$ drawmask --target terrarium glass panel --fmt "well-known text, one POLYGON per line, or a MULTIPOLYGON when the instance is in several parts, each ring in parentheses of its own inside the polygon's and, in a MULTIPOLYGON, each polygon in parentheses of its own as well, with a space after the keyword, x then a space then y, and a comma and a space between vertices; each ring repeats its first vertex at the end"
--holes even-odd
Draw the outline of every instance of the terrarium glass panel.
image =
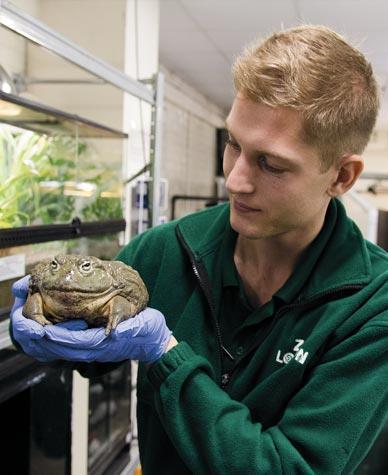
MULTIPOLYGON (((40 261, 44 259, 51 258, 58 254, 77 254, 92 255, 107 260, 112 260, 121 249, 120 233, 115 233, 98 236, 85 237, 69 240, 54 241, 0 249, 0 260, 2 257, 17 256, 22 257, 25 264, 25 274, 29 274, 34 266, 40 261)), ((8 319, 13 299, 11 290, 12 284, 23 275, 18 275, 11 279, 3 280, 0 279, 0 349, 8 347, 11 343, 8 332, 8 319)))
POLYGON ((3 124, 0 127, 0 229, 32 225, 66 223, 77 217, 84 221, 97 221, 121 218, 123 214, 122 207, 121 164, 123 139, 89 139, 73 137, 44 135, 3 124))

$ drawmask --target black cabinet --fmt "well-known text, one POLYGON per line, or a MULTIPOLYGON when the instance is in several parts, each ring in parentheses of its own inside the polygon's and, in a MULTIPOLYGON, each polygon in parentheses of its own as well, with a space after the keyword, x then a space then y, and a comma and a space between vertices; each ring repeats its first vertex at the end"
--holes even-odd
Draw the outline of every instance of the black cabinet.
MULTIPOLYGON (((88 467, 88 472, 94 475, 102 474, 109 470, 110 465, 118 463, 124 466, 129 462, 129 442, 131 398, 131 367, 129 361, 112 371, 100 377, 90 380, 89 393, 88 467)), ((119 473, 118 468, 115 473, 119 473)))
POLYGON ((70 474, 72 373, 70 370, 59 367, 50 367, 39 364, 30 358, 11 349, 0 351, 0 419, 2 423, 2 440, 0 452, 3 465, 12 467, 12 473, 20 475, 37 475, 45 474, 65 475, 70 474))
MULTIPOLYGON (((12 466, 12 473, 19 475, 71 475, 72 425, 73 405, 77 404, 77 400, 73 400, 73 371, 67 364, 43 365, 10 347, 0 351, 0 418, 2 426, 2 441, 0 445, 0 456, 3 466, 12 466)), ((90 381, 89 388, 88 440, 85 441, 85 446, 76 449, 88 451, 88 475, 118 474, 129 463, 129 443, 131 396, 131 384, 130 361, 111 372, 90 381)))

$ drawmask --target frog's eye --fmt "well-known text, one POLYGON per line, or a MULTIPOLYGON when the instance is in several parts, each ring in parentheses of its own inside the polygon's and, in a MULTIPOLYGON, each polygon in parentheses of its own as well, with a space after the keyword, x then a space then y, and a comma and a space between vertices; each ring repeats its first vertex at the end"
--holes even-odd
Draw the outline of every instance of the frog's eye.
POLYGON ((91 262, 89 261, 84 261, 80 266, 81 270, 85 272, 89 272, 91 269, 91 262))
POLYGON ((57 270, 59 267, 59 265, 57 261, 56 260, 52 260, 51 263, 51 269, 53 270, 57 270))

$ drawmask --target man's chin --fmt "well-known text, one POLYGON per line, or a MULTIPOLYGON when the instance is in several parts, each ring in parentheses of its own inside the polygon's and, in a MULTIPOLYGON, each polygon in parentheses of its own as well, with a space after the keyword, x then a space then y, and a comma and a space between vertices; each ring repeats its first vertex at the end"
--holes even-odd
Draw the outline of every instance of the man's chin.
POLYGON ((269 230, 259 229, 259 228, 246 223, 241 223, 236 220, 231 219, 230 223, 233 230, 241 236, 247 239, 254 240, 262 239, 270 236, 273 234, 269 230))

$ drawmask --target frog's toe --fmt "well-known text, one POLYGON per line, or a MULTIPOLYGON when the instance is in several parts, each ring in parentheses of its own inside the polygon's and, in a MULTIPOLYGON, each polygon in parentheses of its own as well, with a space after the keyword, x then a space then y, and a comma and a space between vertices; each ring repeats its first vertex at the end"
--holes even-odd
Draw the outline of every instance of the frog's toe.
POLYGON ((124 317, 119 315, 113 316, 115 317, 110 318, 108 322, 105 330, 105 334, 108 335, 110 334, 111 330, 115 329, 120 322, 124 320, 124 317))
POLYGON ((46 325, 50 325, 53 323, 43 316, 36 316, 34 319, 35 321, 43 326, 46 325))

